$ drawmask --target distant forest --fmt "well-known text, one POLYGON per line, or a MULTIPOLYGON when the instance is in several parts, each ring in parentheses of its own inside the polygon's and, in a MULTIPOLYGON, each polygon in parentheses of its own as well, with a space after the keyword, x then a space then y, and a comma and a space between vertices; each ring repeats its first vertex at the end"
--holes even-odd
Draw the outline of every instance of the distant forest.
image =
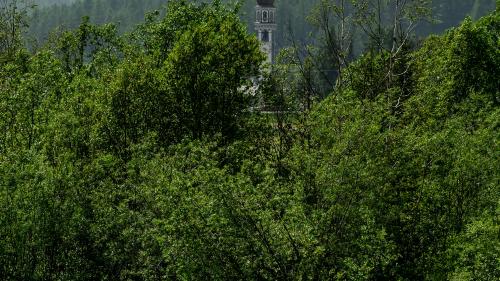
MULTIPOLYGON (((40 41, 45 41, 50 33, 57 28, 67 29, 77 27, 80 23, 83 16, 89 16, 92 23, 99 24, 112 22, 117 24, 120 32, 129 32, 139 23, 143 21, 146 13, 156 10, 163 10, 168 0, 36 0, 37 8, 32 15, 29 32, 29 36, 40 41)), ((424 22, 419 25, 417 32, 422 38, 431 33, 438 33, 457 25, 467 16, 477 19, 494 10, 495 6, 495 0, 433 0, 433 15, 434 19, 433 23, 424 22)), ((279 12, 278 23, 279 29, 276 37, 276 43, 279 48, 289 45, 291 40, 303 42, 312 41, 316 30, 308 23, 308 17, 311 11, 320 1, 316 0, 275 0, 279 12)), ((247 25, 248 31, 253 31, 253 10, 256 0, 243 0, 240 16, 247 25)), ((235 2, 226 0, 222 2, 235 2)))
POLYGON ((54 5, 69 4, 70 4, 76 1, 74 0, 38 0, 34 1, 36 5, 43 7, 54 5))

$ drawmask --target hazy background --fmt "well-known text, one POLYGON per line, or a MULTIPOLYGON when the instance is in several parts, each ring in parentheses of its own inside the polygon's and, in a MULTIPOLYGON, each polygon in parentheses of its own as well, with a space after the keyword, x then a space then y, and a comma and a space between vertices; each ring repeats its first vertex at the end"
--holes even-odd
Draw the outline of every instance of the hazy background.
MULTIPOLYGON (((79 24, 83 16, 89 16, 91 22, 100 24, 111 22, 118 24, 120 32, 126 32, 132 30, 134 26, 143 21, 145 13, 154 10, 161 10, 167 2, 166 0, 35 0, 37 7, 32 16, 29 32, 30 37, 42 42, 47 38, 49 33, 56 28, 74 28, 79 24)), ((476 19, 495 9, 495 0, 435 0, 433 14, 436 20, 435 24, 421 23, 417 31, 419 36, 423 37, 431 33, 440 33, 449 28, 458 25, 467 15, 476 19)), ((315 30, 308 24, 307 19, 311 9, 320 0, 275 0, 278 11, 278 31, 275 37, 278 48, 289 45, 290 36, 292 32, 295 40, 306 42, 314 35, 315 30)), ((241 12, 242 19, 247 23, 249 31, 253 33, 253 11, 255 4, 255 0, 244 0, 241 12)), ((226 0, 227 4, 236 2, 226 0)))

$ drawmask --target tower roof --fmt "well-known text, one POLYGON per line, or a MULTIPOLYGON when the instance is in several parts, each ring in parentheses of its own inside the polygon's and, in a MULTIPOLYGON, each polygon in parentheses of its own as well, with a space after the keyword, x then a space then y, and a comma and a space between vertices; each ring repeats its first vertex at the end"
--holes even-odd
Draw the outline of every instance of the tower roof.
POLYGON ((267 7, 274 7, 274 0, 257 0, 257 4, 260 6, 267 7))

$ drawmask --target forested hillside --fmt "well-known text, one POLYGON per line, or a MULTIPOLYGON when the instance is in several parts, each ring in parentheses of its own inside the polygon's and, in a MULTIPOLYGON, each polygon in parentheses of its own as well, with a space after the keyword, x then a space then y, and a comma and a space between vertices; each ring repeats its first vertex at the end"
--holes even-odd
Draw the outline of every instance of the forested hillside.
POLYGON ((104 0, 85 0, 65 1, 57 1, 57 5, 41 6, 34 10, 30 20, 30 24, 29 35, 41 41, 46 40, 49 34, 57 28, 65 29, 77 27, 84 16, 88 16, 91 22, 97 24, 112 23, 116 23, 120 32, 131 31, 133 27, 144 20, 146 13, 160 9, 164 6, 167 1, 163 0, 122 0, 118 1, 104 0))
POLYGON ((55 5, 61 5, 65 4, 67 5, 79 0, 32 0, 31 2, 36 5, 40 7, 45 7, 55 5))
MULTIPOLYGON (((139 23, 143 21, 145 12, 156 10, 161 10, 167 0, 122 0, 118 1, 104 0, 37 0, 34 2, 40 5, 32 17, 29 35, 40 40, 45 40, 50 32, 58 27, 73 28, 78 26, 83 16, 89 16, 92 23, 99 24, 113 22, 118 23, 118 28, 121 32, 130 31, 139 23), (53 2, 57 5, 46 7, 53 2)), ((422 22, 417 30, 422 37, 432 33, 440 33, 449 28, 457 25, 468 15, 476 19, 494 10, 496 0, 433 0, 433 8, 433 24, 422 22)), ((307 18, 313 9, 321 0, 276 0, 276 5, 278 9, 278 23, 279 29, 276 35, 277 47, 289 46, 291 40, 304 41, 313 41, 310 37, 310 33, 315 33, 316 29, 307 18)), ((253 31, 254 12, 255 0, 242 0, 243 6, 239 14, 247 24, 249 31, 253 31)), ((233 1, 222 1, 228 3, 233 1)))
MULTIPOLYGON (((0 280, 404 280, 499 280, 500 268, 500 8, 479 19, 464 18, 459 26, 416 44, 406 32, 411 19, 429 16, 422 2, 396 9, 394 23, 346 20, 338 29, 338 21, 326 26, 317 18, 319 39, 301 56, 297 47, 287 48, 273 66, 264 65, 258 42, 234 10, 217 2, 201 5, 179 0, 169 2, 167 12, 151 14, 126 36, 113 24, 94 24, 84 17, 76 27, 56 33, 35 51, 25 45, 26 12, 14 9, 0 10, 0 36, 0 280), (359 58, 350 56, 350 36, 323 37, 331 30, 362 29, 369 31, 374 25, 379 33, 368 33, 359 58), (321 75, 324 67, 333 68, 336 75, 321 75)), ((342 19, 342 6, 321 6, 317 13, 342 19)), ((375 18, 377 10, 355 5, 357 19, 375 18)))

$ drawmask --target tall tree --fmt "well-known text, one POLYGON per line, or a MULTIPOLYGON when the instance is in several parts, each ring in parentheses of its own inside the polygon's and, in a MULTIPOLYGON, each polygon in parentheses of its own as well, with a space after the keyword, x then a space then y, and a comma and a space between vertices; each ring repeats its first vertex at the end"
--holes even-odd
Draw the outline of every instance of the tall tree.
POLYGON ((4 60, 18 48, 23 47, 23 43, 21 39, 21 36, 28 26, 28 12, 32 7, 27 0, 1 0, 0 3, 0 61, 4 60))

